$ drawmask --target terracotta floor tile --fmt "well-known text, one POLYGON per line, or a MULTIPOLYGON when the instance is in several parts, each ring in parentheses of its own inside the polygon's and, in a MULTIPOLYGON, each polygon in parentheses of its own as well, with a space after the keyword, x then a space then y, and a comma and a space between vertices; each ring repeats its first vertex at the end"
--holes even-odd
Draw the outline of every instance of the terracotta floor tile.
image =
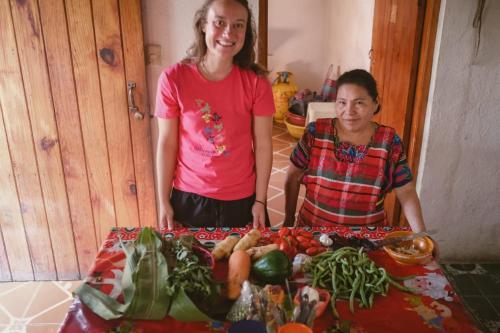
POLYGON ((282 189, 284 188, 284 184, 286 176, 287 175, 283 172, 277 171, 272 174, 270 178, 270 185, 271 185, 277 188, 282 189))
POLYGON ((34 294, 39 283, 31 282, 25 282, 13 289, 12 288, 13 292, 4 292, 0 298, 0 303, 10 315, 17 317, 22 317, 24 314, 27 308, 34 298, 34 294))
MULTIPOLYGON (((9 324, 11 321, 11 320, 8 314, 0 307, 0 326, 9 324)), ((0 331, 1 333, 1 328, 0 331)))
POLYGON ((273 126, 272 135, 273 137, 281 135, 288 132, 287 131, 286 128, 279 126, 273 126))
POLYGON ((38 315, 33 318, 27 325, 42 324, 53 324, 62 323, 63 320, 72 302, 72 298, 70 301, 69 299, 60 304, 56 305, 55 301, 53 306, 45 310, 38 315))
POLYGON ((276 198, 274 197, 279 196, 283 194, 283 191, 270 186, 269 188, 268 186, 268 192, 267 194, 268 200, 271 199, 276 198))
POLYGON ((273 146, 273 152, 277 152, 288 147, 289 147, 289 145, 288 143, 276 140, 273 140, 272 144, 273 146))
POLYGON ((276 226, 280 225, 283 221, 284 219, 284 215, 282 215, 276 212, 271 209, 268 209, 268 213, 270 218, 271 226, 276 226))
POLYGON ((289 159, 290 155, 295 147, 295 145, 288 147, 280 151, 279 153, 284 155, 288 157, 289 159))
POLYGON ((16 288, 17 288, 23 285, 24 284, 26 284, 26 282, 1 282, 0 285, 0 296, 7 292, 10 292, 16 288))
POLYGON ((59 329, 60 325, 59 324, 56 324, 52 325, 28 325, 26 328, 26 333, 57 333, 59 329))
POLYGON ((285 199, 284 195, 276 197, 274 199, 270 200, 268 200, 268 208, 270 208, 278 212, 284 213, 284 209, 285 199))
POLYGON ((281 141, 284 141, 295 144, 298 142, 298 139, 295 138, 291 136, 288 132, 284 132, 283 134, 277 135, 273 137, 273 138, 277 139, 281 141))
POLYGON ((43 282, 33 302, 26 313, 26 317, 31 317, 36 315, 44 310, 48 308, 52 305, 63 301, 73 299, 69 291, 64 291, 58 283, 54 282, 43 282))

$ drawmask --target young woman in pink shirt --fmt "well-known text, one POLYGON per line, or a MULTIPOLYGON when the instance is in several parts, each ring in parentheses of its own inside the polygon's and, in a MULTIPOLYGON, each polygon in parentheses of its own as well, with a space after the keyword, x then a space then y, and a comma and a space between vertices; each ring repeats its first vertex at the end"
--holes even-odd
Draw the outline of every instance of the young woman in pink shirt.
POLYGON ((208 0, 195 15, 195 41, 184 60, 164 70, 159 79, 155 114, 158 118, 159 130, 157 157, 157 176, 159 192, 160 226, 174 229, 174 220, 186 226, 238 227, 253 223, 253 227, 263 227, 268 221, 266 206, 267 187, 272 166, 272 118, 274 107, 271 86, 266 77, 266 72, 255 63, 255 36, 252 15, 246 0, 208 0))

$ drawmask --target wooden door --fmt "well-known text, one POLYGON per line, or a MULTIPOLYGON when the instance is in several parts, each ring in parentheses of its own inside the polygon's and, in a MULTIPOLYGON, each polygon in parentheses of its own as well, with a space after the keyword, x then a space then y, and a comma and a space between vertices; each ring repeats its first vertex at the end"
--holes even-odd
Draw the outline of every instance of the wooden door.
POLYGON ((62 279, 80 279, 86 274, 99 246, 111 228, 115 226, 157 226, 157 218, 154 187, 149 110, 147 110, 147 94, 144 59, 140 0, 0 0, 0 257, 0 281, 62 279), (134 95, 137 108, 146 115, 141 121, 128 111, 127 98, 127 81, 136 82, 134 95))
MULTIPOLYGON (((407 150, 410 138, 416 80, 425 7, 425 0, 375 0, 374 23, 373 27, 371 71, 377 81, 382 108, 380 113, 375 117, 375 121, 393 127, 402 138, 407 150)), ((393 192, 386 197, 385 204, 390 224, 395 225, 400 224, 400 207, 393 192)))

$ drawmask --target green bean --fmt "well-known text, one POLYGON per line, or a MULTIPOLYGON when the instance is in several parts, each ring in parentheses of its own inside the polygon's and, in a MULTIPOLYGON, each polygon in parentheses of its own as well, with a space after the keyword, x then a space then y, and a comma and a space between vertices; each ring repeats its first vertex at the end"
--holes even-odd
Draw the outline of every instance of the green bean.
POLYGON ((335 316, 336 312, 335 305, 336 299, 345 299, 349 301, 350 312, 354 312, 354 305, 355 301, 359 301, 359 307, 370 308, 373 306, 374 299, 376 295, 387 295, 390 283, 402 291, 413 292, 413 290, 399 284, 394 280, 404 280, 413 277, 405 277, 401 278, 390 276, 386 270, 376 265, 367 255, 362 249, 356 249, 349 247, 344 247, 334 251, 327 251, 314 257, 311 262, 307 266, 307 271, 312 274, 312 287, 318 286, 327 290, 332 294, 332 310, 335 316))

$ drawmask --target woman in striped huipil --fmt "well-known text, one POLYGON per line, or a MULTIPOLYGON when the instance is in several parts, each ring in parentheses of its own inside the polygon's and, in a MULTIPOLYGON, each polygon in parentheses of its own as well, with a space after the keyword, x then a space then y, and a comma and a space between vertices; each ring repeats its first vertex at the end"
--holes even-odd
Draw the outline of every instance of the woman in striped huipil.
POLYGON ((357 69, 344 73, 337 81, 336 118, 319 119, 308 125, 303 136, 291 154, 285 186, 286 202, 286 214, 284 226, 329 226, 333 224, 354 225, 383 225, 388 223, 384 207, 384 196, 394 189, 408 221, 413 231, 417 232, 425 230, 420 204, 400 138, 392 128, 378 124, 371 119, 380 111, 376 83, 371 74, 364 70, 357 69), (295 214, 300 182, 306 186, 305 198, 296 220, 295 214))

